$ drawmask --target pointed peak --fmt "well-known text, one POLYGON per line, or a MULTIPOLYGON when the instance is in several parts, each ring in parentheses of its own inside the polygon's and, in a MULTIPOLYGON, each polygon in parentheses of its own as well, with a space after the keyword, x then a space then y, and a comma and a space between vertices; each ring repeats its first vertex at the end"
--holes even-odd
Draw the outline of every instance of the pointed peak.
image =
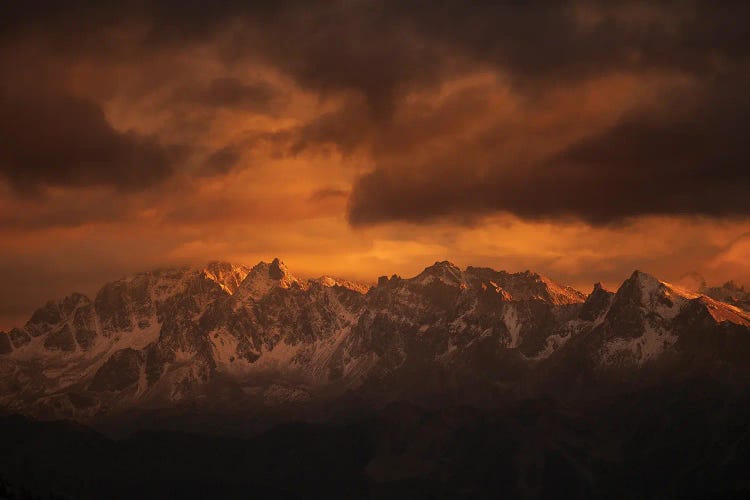
POLYGON ((429 268, 445 268, 456 269, 460 270, 460 268, 453 263, 447 260, 442 260, 444 261, 437 261, 429 268))
POLYGON ((590 295, 606 293, 604 294, 615 294, 612 291, 604 287, 601 282, 596 282, 590 295))
POLYGON ((287 267, 283 261, 278 258, 274 258, 271 262, 261 261, 250 269, 251 274, 263 274, 268 275, 273 279, 279 280, 290 274, 287 267))
POLYGON ((276 279, 281 280, 288 275, 288 270, 285 264, 278 258, 274 258, 269 267, 269 275, 272 279, 276 279))
POLYGON ((437 281, 453 286, 458 286, 465 283, 461 269, 454 264, 446 260, 447 261, 439 261, 426 268, 417 276, 411 280, 422 284, 426 284, 437 281))
POLYGON ((295 285, 303 286, 297 278, 290 274, 285 264, 279 258, 275 258, 269 263, 262 261, 255 265, 249 272, 238 288, 242 291, 241 297, 249 297, 256 300, 261 298, 274 288, 280 288, 287 289, 295 285))
POLYGON ((90 303, 91 301, 88 296, 79 292, 74 292, 69 295, 60 301, 60 305, 64 308, 74 308, 79 305, 84 305, 90 303))
POLYGON ((634 270, 630 277, 625 283, 631 283, 636 285, 645 292, 649 291, 653 292, 664 288, 665 284, 654 276, 645 272, 638 270, 634 270))
POLYGON ((610 288, 606 287, 605 285, 600 282, 596 282, 593 287, 592 293, 597 292, 601 293, 602 292, 606 293, 613 294, 616 292, 610 288))
POLYGON ((686 305, 689 301, 698 297, 698 295, 666 282, 660 280, 649 274, 636 270, 620 287, 616 294, 615 301, 619 304, 629 304, 641 308, 651 314, 655 314, 665 319, 673 319, 686 305))
POLYGON ((422 274, 428 273, 441 275, 447 273, 461 273, 461 269, 450 261, 445 260, 443 261, 437 261, 432 265, 427 267, 423 270, 422 274))
POLYGON ((696 298, 699 294, 691 292, 679 286, 661 280, 652 275, 639 270, 635 270, 629 279, 622 285, 621 290, 629 283, 637 284, 644 296, 656 294, 680 297, 686 299, 696 298))
POLYGON ((275 281, 285 282, 298 281, 290 272, 282 260, 277 257, 270 262, 261 261, 255 264, 248 275, 248 277, 253 276, 269 279, 275 281))
POLYGON ((645 272, 638 269, 635 269, 631 275, 631 279, 642 280, 654 280, 658 281, 655 277, 645 272))
POLYGON ((386 286, 390 284, 395 284, 401 282, 402 278, 396 274, 394 274, 389 277, 385 275, 379 277, 377 281, 377 287, 386 286))
POLYGON ((594 286, 593 290, 586 299, 579 313, 579 318, 588 321, 595 321, 602 317, 602 315, 609 309, 612 299, 616 294, 605 289, 599 281, 594 286))
POLYGON ((629 294, 631 290, 639 294, 643 293, 650 294, 664 288, 664 284, 654 276, 639 270, 634 270, 628 279, 623 282, 617 293, 621 295, 625 294, 629 294))

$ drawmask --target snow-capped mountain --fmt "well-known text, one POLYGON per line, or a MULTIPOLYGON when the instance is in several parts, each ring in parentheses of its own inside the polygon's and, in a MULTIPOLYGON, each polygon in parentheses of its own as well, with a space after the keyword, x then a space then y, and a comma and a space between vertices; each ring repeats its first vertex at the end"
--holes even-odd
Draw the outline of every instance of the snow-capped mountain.
POLYGON ((278 259, 252 267, 216 262, 201 268, 167 269, 138 274, 104 285, 93 300, 78 293, 39 308, 24 326, 0 334, 0 404, 4 410, 44 417, 68 417, 86 421, 103 415, 181 407, 206 408, 216 412, 301 407, 322 403, 330 406, 353 395, 373 403, 441 395, 483 399, 546 391, 566 380, 585 384, 602 374, 641 374, 663 365, 682 369, 708 365, 743 374, 750 351, 750 313, 734 305, 701 294, 688 292, 637 270, 615 293, 597 284, 589 296, 532 272, 510 273, 472 266, 463 270, 448 262, 437 262, 413 278, 381 277, 375 287, 330 277, 301 281, 278 259))
POLYGON ((746 290, 745 287, 733 281, 730 281, 720 286, 712 287, 705 286, 699 290, 704 295, 740 308, 746 311, 750 310, 750 290, 746 290))

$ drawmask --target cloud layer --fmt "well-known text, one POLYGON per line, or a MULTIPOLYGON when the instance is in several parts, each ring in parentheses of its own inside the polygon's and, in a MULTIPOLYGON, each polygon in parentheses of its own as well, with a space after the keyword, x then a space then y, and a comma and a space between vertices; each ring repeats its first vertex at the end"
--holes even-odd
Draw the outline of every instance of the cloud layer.
POLYGON ((747 2, 591 0, 524 2, 508 1, 344 0, 320 2, 237 1, 65 2, 43 0, 9 4, 0 21, 0 222, 1 255, 9 268, 37 269, 28 256, 56 263, 34 271, 38 284, 24 295, 14 292, 28 280, 18 273, 0 291, 9 311, 20 311, 47 297, 44 282, 63 284, 89 266, 87 284, 152 265, 228 257, 249 261, 278 254, 312 272, 317 269, 366 278, 360 270, 407 272, 435 258, 499 267, 537 267, 564 280, 590 270, 595 279, 626 275, 642 261, 673 277, 696 269, 728 278, 730 265, 708 266, 731 248, 735 263, 747 247, 731 243, 745 233, 750 209, 746 116, 750 115, 750 6, 747 2), (614 250, 666 232, 671 246, 621 254, 614 250), (712 236, 692 250, 689 243, 710 230, 712 236), (66 259, 55 254, 63 242, 72 254, 66 259), (334 254, 339 270, 323 265, 334 254), (95 258, 83 251, 96 245, 95 258))

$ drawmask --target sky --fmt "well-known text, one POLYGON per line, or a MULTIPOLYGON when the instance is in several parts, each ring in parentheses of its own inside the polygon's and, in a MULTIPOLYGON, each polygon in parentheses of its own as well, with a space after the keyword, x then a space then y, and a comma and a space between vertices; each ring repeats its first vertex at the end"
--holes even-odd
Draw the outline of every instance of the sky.
POLYGON ((411 276, 437 260, 516 271, 530 269, 588 293, 596 281, 614 289, 636 268, 673 282, 695 272, 714 285, 731 279, 750 285, 750 174, 747 118, 750 114, 750 3, 743 1, 464 1, 388 0, 205 2, 194 0, 69 2, 32 0, 3 6, 0 35, 0 329, 23 323, 38 305, 77 290, 92 295, 104 283, 141 270, 222 260, 251 264, 279 256, 300 277, 328 275, 373 282, 380 274, 411 276))

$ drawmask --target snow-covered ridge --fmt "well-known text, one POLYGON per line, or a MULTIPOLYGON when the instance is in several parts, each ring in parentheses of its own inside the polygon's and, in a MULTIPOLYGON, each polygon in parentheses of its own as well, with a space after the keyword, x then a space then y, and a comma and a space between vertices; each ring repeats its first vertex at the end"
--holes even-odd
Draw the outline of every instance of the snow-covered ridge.
POLYGON ((492 290, 505 297, 507 301, 520 300, 539 300, 559 305, 583 303, 587 296, 572 287, 561 285, 546 277, 529 271, 517 273, 509 273, 488 268, 478 268, 469 266, 464 271, 449 261, 442 261, 434 264, 415 277, 405 281, 421 285, 428 285, 432 283, 440 283, 447 286, 465 289, 470 288, 477 290, 492 290))
POLYGON ((310 280, 310 281, 318 283, 323 286, 331 288, 336 287, 342 287, 365 295, 371 287, 371 285, 330 276, 323 276, 319 278, 310 280))
POLYGON ((659 280, 653 276, 636 270, 630 278, 636 280, 642 291, 642 302, 643 306, 665 318, 672 319, 684 309, 688 304, 698 302, 704 305, 710 314, 719 322, 724 321, 740 324, 750 324, 750 313, 734 305, 717 300, 700 292, 695 292, 674 284, 659 280))
POLYGON ((730 281, 720 286, 709 287, 704 284, 699 291, 702 294, 713 299, 733 306, 739 309, 745 313, 750 313, 750 291, 743 286, 733 281, 730 281))
POLYGON ((454 264, 448 261, 440 261, 428 267, 421 273, 410 280, 415 283, 426 285, 434 282, 438 282, 450 286, 466 287, 467 285, 462 272, 460 268, 454 264))
MULTIPOLYGON (((508 360, 531 367, 555 361, 585 343, 585 353, 601 366, 624 365, 637 367, 657 361, 665 352, 674 352, 683 334, 693 328, 717 328, 705 335, 722 335, 722 325, 750 329, 750 317, 740 308, 685 290, 637 270, 614 294, 596 285, 589 296, 531 271, 515 273, 472 267, 462 269, 447 261, 437 262, 412 278, 380 278, 376 287, 328 276, 305 280, 295 277, 279 258, 252 267, 224 262, 139 273, 104 285, 93 300, 78 293, 45 305, 22 327, 0 335, 0 405, 19 411, 78 417, 133 407, 158 407, 187 400, 264 405, 297 404, 370 385, 375 386, 415 364, 458 373, 491 367, 496 375, 508 360), (89 403, 80 408, 81 393, 89 403), (225 388, 215 393, 218 382, 225 388)), ((474 377, 496 376, 480 373, 474 377)))
POLYGON ((697 318, 706 317, 711 318, 719 328, 722 324, 731 324, 750 328, 750 315, 736 307, 659 279, 641 271, 636 271, 623 284, 614 296, 612 309, 599 322, 607 339, 600 348, 601 363, 617 365, 631 363, 642 365, 657 358, 677 344, 681 332, 691 325, 691 319, 699 312, 697 318), (621 323, 626 323, 629 327, 623 328, 621 323))
POLYGON ((205 277, 214 281, 220 285, 227 293, 234 294, 237 290, 242 282, 250 272, 250 268, 244 265, 218 261, 212 261, 202 271, 205 277))

